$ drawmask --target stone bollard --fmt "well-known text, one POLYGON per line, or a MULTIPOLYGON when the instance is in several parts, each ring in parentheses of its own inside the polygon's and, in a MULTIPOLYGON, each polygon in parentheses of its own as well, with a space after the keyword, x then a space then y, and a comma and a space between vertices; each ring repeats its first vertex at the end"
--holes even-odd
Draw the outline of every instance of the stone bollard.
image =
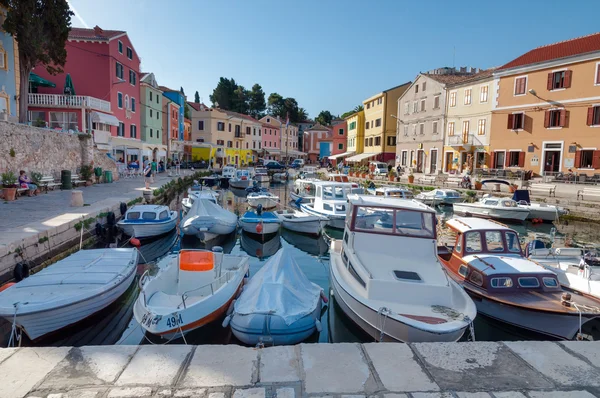
POLYGON ((83 191, 79 190, 74 190, 70 192, 72 192, 71 199, 71 207, 83 207, 84 205, 83 195, 83 191))

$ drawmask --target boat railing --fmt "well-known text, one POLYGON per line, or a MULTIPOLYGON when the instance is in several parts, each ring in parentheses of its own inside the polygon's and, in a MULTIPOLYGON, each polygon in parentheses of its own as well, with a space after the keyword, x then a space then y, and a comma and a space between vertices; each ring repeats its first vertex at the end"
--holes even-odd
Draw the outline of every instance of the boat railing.
POLYGON ((227 271, 227 272, 211 282, 202 286, 189 290, 185 292, 181 295, 183 306, 185 310, 187 308, 186 304, 186 300, 189 296, 190 293, 210 287, 211 295, 214 295, 215 291, 218 291, 220 288, 231 280, 231 276, 236 273, 233 271, 227 271))

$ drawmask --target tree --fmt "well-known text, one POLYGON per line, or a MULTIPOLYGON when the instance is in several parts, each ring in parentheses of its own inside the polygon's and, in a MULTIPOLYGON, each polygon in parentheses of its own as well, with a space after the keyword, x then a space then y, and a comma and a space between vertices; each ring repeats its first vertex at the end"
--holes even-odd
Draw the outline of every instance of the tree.
POLYGON ((195 92, 194 101, 196 103, 200 103, 200 99, 199 92, 197 91, 195 92))
POLYGON ((271 93, 268 98, 268 113, 274 116, 279 116, 279 118, 282 113, 284 113, 284 100, 282 96, 277 93, 271 93))
POLYGON ((299 108, 297 118, 298 116, 298 121, 296 122, 301 122, 308 119, 308 115, 307 111, 303 108, 299 108))
POLYGON ((254 84, 249 94, 249 112, 250 116, 258 119, 262 116, 266 108, 265 94, 262 88, 259 84, 254 84))
POLYGON ((180 86, 180 89, 181 95, 182 93, 185 97, 185 93, 184 90, 182 86, 180 86))
POLYGON ((184 117, 188 119, 191 119, 191 112, 189 108, 189 105, 186 103, 184 106, 184 117))
POLYGON ((237 84, 236 84, 234 79, 229 79, 221 77, 216 87, 213 91, 209 98, 213 105, 222 109, 228 110, 232 110, 233 100, 235 95, 234 93, 237 88, 237 84))
POLYGON ((325 126, 330 125, 333 118, 333 116, 329 111, 325 110, 322 110, 316 118, 315 121, 320 124, 325 126))
POLYGON ((361 104, 359 105, 357 105, 353 110, 354 113, 359 112, 364 110, 364 106, 361 104))
POLYGON ((247 114, 249 109, 248 103, 250 92, 240 85, 235 88, 231 102, 232 102, 230 110, 243 114, 247 114))
POLYGON ((26 123, 28 114, 28 102, 29 76, 32 68, 41 63, 50 74, 54 75, 61 72, 67 57, 65 46, 70 29, 72 12, 66 0, 0 0, 0 5, 8 11, 2 27, 7 33, 12 35, 18 43, 19 49, 20 90, 19 97, 19 119, 21 123, 26 123))

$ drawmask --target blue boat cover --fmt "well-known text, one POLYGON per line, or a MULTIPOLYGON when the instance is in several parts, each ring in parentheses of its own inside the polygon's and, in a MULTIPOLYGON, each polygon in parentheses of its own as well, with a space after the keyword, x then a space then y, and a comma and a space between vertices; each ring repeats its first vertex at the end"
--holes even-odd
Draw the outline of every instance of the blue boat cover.
POLYGON ((290 325, 300 319, 314 311, 319 302, 322 289, 317 285, 309 281, 293 258, 289 249, 281 248, 251 279, 245 286, 242 293, 235 303, 233 312, 241 315, 258 314, 274 314, 280 316, 286 324, 290 325))
POLYGON ((524 189, 516 189, 514 193, 512 199, 517 202, 523 201, 529 204, 531 203, 530 198, 529 191, 524 189))
POLYGON ((248 211, 244 213, 244 214, 241 218, 242 221, 251 222, 258 222, 262 221, 267 223, 272 222, 280 222, 276 215, 272 212, 263 212, 260 216, 255 213, 257 212, 252 211, 248 211))

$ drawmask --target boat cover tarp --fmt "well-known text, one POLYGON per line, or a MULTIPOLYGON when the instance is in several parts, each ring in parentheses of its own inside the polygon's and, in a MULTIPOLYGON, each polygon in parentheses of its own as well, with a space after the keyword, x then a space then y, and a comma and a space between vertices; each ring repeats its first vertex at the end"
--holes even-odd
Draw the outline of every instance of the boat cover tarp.
POLYGON ((228 223, 237 223, 237 216, 233 213, 212 202, 211 200, 200 197, 195 200, 187 214, 181 221, 182 226, 193 224, 194 220, 199 218, 204 219, 210 218, 221 219, 228 223))
POLYGON ((525 189, 516 189, 514 193, 512 199, 517 202, 523 201, 529 204, 531 203, 530 198, 529 191, 525 189))
POLYGON ((271 313, 282 317, 287 325, 291 324, 305 316, 313 312, 318 303, 322 289, 317 285, 309 281, 293 258, 289 249, 282 248, 254 275, 244 289, 239 298, 235 303, 234 309, 236 314, 247 315, 257 313, 271 313))

